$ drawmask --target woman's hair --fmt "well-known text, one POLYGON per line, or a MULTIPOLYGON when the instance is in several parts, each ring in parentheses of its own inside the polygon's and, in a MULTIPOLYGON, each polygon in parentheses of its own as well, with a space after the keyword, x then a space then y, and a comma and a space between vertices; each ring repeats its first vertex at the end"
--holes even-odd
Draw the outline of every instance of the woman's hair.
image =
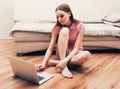
MULTIPOLYGON (((64 3, 60 5, 56 8, 55 13, 57 10, 61 10, 68 13, 70 12, 71 14, 70 18, 71 22, 74 22, 75 20, 73 14, 69 5, 64 3)), ((59 22, 57 18, 57 23, 56 24, 60 26, 62 26, 59 22)))

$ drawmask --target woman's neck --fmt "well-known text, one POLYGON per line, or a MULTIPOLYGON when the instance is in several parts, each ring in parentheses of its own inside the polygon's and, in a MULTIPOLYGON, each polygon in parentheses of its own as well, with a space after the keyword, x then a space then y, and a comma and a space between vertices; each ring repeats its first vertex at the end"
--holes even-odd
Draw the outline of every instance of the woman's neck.
POLYGON ((67 27, 71 27, 72 23, 70 20, 66 25, 63 26, 67 27))

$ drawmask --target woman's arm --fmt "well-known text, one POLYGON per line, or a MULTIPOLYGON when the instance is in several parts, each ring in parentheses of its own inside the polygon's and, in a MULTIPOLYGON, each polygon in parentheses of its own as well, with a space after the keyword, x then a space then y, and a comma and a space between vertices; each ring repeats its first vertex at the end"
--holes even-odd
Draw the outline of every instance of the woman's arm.
POLYGON ((64 68, 66 65, 75 54, 79 52, 80 45, 81 47, 82 45, 82 41, 84 34, 84 27, 83 30, 80 31, 77 37, 75 44, 74 43, 74 48, 73 49, 67 57, 59 62, 56 67, 57 68, 64 68))
POLYGON ((52 33, 52 35, 49 46, 45 54, 42 64, 45 65, 46 65, 47 62, 52 53, 53 49, 54 49, 57 37, 57 36, 52 33))
POLYGON ((82 47, 82 42, 84 34, 84 31, 83 30, 79 32, 78 36, 74 45, 74 47, 70 54, 65 58, 67 62, 77 53, 79 52, 79 49, 81 45, 82 47))

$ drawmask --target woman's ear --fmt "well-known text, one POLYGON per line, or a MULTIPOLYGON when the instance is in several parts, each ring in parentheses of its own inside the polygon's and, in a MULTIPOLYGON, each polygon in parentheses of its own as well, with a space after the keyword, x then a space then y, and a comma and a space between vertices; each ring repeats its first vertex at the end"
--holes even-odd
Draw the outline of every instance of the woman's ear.
POLYGON ((68 12, 68 15, 71 16, 71 14, 72 13, 68 12))

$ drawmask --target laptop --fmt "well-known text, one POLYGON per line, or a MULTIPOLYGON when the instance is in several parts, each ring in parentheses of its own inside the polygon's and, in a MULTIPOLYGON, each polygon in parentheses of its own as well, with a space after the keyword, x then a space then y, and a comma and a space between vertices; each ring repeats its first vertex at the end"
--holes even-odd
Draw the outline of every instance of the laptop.
POLYGON ((54 77, 54 75, 52 74, 46 73, 48 72, 40 71, 36 71, 35 66, 33 63, 27 62, 23 60, 21 60, 15 57, 9 57, 9 61, 11 65, 14 75, 21 78, 32 82, 39 85, 45 82, 54 77))

